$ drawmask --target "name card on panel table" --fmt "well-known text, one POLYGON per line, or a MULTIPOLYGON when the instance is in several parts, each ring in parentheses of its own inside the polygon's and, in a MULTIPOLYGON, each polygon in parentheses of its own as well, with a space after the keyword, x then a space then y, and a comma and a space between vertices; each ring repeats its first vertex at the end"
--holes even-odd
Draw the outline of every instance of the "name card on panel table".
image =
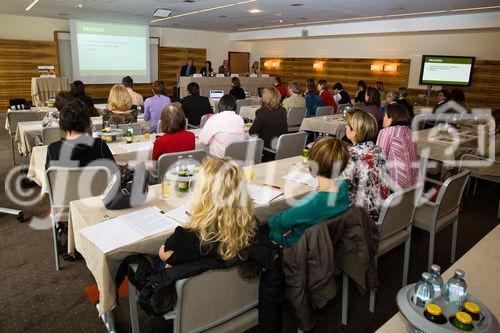
POLYGON ((256 74, 251 74, 248 76, 253 78, 259 76, 256 74))
POLYGON ((231 74, 231 77, 239 77, 239 74, 231 74))
POLYGON ((216 73, 216 77, 225 77, 225 75, 223 74, 218 73, 217 75, 216 73))
POLYGON ((269 74, 261 74, 261 77, 269 77, 269 74))
POLYGON ((199 77, 197 78, 202 77, 202 74, 198 74, 200 73, 196 74, 193 74, 193 77, 199 77))

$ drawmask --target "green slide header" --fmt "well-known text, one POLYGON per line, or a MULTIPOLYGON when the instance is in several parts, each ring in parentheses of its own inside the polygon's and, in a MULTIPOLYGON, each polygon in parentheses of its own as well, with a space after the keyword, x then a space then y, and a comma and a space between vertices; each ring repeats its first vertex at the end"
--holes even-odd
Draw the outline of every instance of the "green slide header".
POLYGON ((445 57, 427 57, 426 59, 425 57, 425 62, 430 63, 445 63, 464 64, 472 64, 472 58, 463 58, 445 57))
POLYGON ((144 26, 136 26, 116 24, 99 23, 91 22, 84 22, 80 21, 76 23, 76 30, 78 34, 103 35, 121 36, 134 37, 146 37, 146 30, 144 26))

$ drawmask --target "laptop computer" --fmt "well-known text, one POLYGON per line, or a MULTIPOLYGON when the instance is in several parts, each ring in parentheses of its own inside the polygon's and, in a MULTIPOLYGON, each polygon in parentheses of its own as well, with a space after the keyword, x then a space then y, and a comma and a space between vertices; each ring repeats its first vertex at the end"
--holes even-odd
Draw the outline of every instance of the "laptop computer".
POLYGON ((217 100, 223 97, 224 95, 224 90, 210 90, 209 97, 211 99, 215 99, 217 100))

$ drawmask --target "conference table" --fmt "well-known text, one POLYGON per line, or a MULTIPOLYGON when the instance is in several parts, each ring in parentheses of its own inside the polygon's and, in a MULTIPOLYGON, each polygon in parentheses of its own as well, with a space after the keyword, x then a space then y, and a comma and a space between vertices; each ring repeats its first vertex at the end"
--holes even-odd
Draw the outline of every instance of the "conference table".
MULTIPOLYGON (((146 201, 139 207, 121 210, 108 210, 104 207, 100 197, 92 197, 71 202, 68 223, 68 253, 73 254, 76 249, 84 257, 87 266, 93 275, 98 286, 100 298, 98 307, 100 316, 116 307, 116 292, 114 282, 116 272, 121 261, 130 254, 138 253, 156 255, 160 247, 173 230, 155 235, 105 253, 92 242, 81 234, 80 230, 112 218, 146 208, 155 206, 165 212, 172 210, 190 202, 191 194, 175 192, 171 186, 170 197, 166 200, 161 200, 161 185, 153 185, 149 187, 149 191, 146 201)), ((259 221, 265 221, 272 215, 292 205, 299 199, 314 189, 309 186, 298 182, 286 181, 283 177, 292 171, 308 172, 306 168, 301 162, 301 156, 251 166, 255 175, 253 183, 257 185, 271 184, 280 187, 283 194, 265 205, 255 205, 255 214, 259 221)))
MULTIPOLYGON (((465 278, 469 292, 483 302, 496 317, 500 320, 500 293, 498 289, 498 278, 500 275, 500 266, 499 262, 500 252, 500 225, 498 225, 448 269, 442 275, 445 282, 451 277, 456 269, 462 269, 466 273, 465 278)), ((408 323, 401 312, 400 311, 375 332, 379 333, 410 332, 408 323)))
MULTIPOLYGON (((199 86, 200 90, 200 95, 208 97, 210 94, 210 90, 223 90, 227 95, 232 88, 231 77, 197 77, 187 76, 185 77, 179 77, 178 85, 180 90, 180 99, 188 96, 187 85, 192 82, 196 82, 199 86)), ((258 88, 273 87, 274 77, 239 77, 242 89, 247 90, 252 96, 258 96, 258 88)))
POLYGON ((323 133, 327 134, 334 135, 338 138, 342 138, 345 134, 345 129, 346 123, 340 114, 334 114, 336 115, 321 116, 304 118, 301 124, 299 131, 308 131, 318 133, 323 133))
POLYGON ((254 121, 256 116, 256 111, 262 106, 260 105, 255 105, 251 106, 241 106, 239 110, 239 115, 244 119, 248 119, 252 121, 254 121))
MULTIPOLYGON (((120 138, 115 142, 108 143, 108 146, 115 160, 118 165, 125 165, 131 162, 146 162, 148 167, 151 169, 154 163, 148 163, 151 161, 153 145, 155 136, 153 133, 150 140, 146 142, 144 135, 136 135, 132 144, 128 144, 125 142, 125 138, 120 138)), ((45 174, 46 168, 45 168, 48 146, 44 145, 45 146, 34 146, 31 155, 30 162, 27 176, 41 187, 41 196, 48 192, 45 174)), ((196 149, 207 149, 208 146, 206 146, 200 143, 198 138, 200 129, 189 130, 195 134, 195 144, 196 149)))

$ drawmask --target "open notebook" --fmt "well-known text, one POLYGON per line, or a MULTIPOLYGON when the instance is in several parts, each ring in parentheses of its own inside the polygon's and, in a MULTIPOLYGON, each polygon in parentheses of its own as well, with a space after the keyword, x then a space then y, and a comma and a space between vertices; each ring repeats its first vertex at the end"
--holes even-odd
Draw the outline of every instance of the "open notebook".
POLYGON ((174 230, 180 223, 162 213, 158 207, 149 207, 127 214, 87 227, 80 230, 80 233, 97 246, 101 250, 106 253, 116 249, 133 243, 145 238, 165 232, 174 230))

